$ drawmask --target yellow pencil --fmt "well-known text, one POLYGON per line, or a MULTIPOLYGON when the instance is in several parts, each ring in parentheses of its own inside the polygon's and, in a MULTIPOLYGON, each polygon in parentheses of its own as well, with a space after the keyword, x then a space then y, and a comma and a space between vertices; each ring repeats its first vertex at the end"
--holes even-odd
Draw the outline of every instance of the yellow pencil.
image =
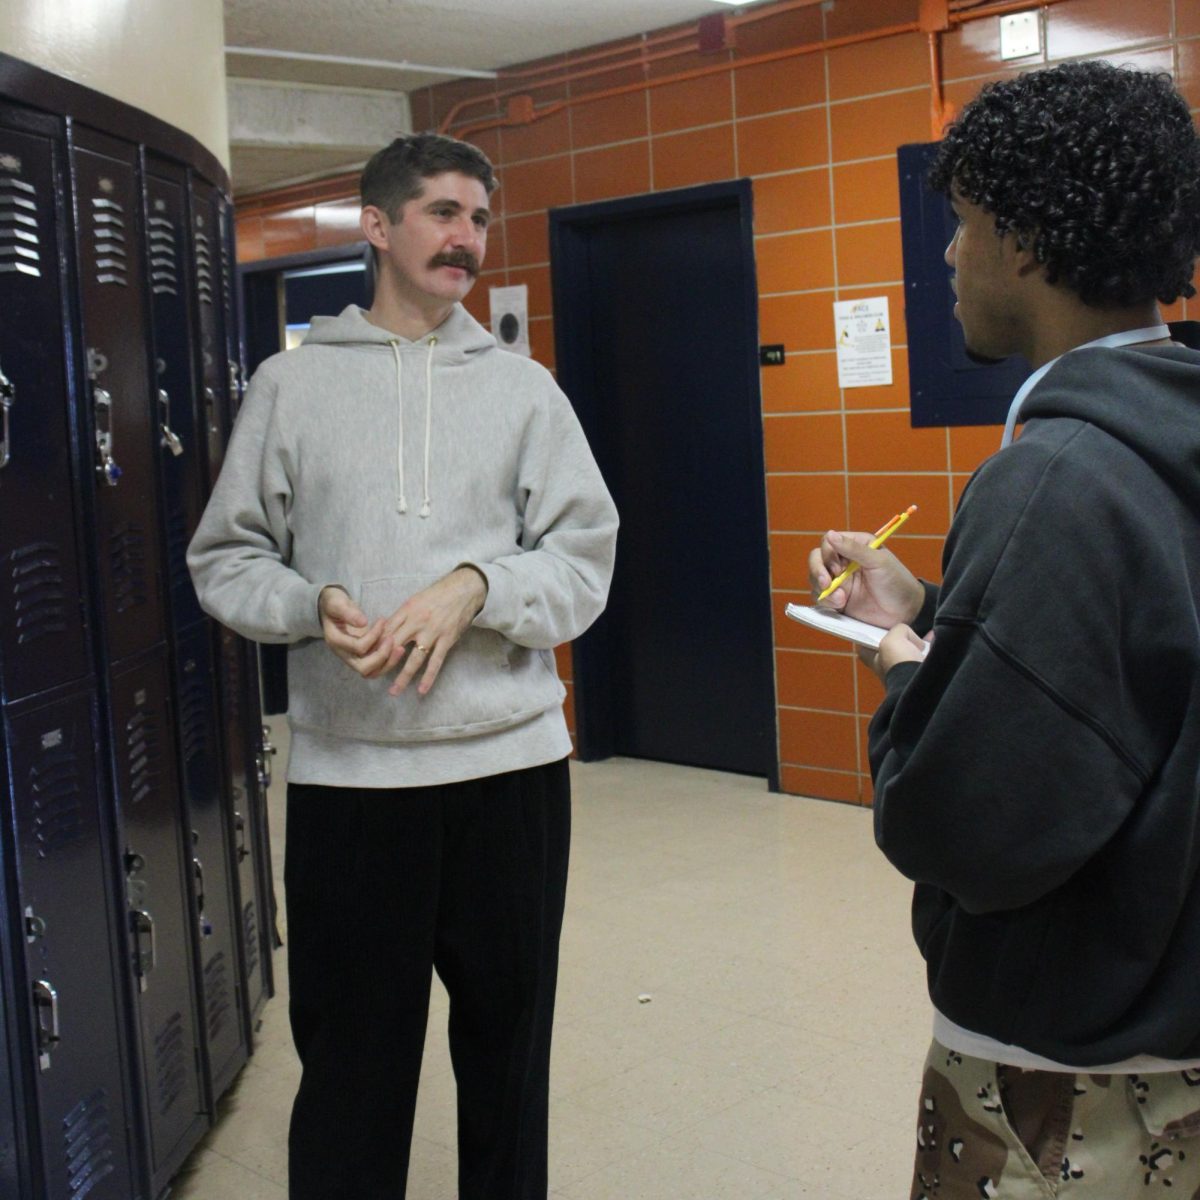
MULTIPOLYGON (((903 512, 895 515, 876 532, 869 544, 871 548, 876 549, 882 546, 893 533, 908 520, 911 515, 916 511, 918 506, 912 505, 903 512)), ((853 562, 842 573, 838 575, 818 597, 818 603, 824 600, 842 585, 859 567, 859 563, 853 562)))

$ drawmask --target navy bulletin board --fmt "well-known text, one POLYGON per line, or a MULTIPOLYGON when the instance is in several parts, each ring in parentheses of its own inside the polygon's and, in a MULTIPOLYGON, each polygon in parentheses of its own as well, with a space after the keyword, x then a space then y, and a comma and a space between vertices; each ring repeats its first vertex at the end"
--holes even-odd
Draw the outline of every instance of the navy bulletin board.
POLYGON ((912 427, 1003 424, 1012 398, 1032 369, 1026 360, 1016 356, 996 366, 973 363, 966 355, 961 327, 953 315, 954 297, 949 284, 951 272, 943 257, 955 230, 956 219, 945 197, 928 189, 926 178, 938 143, 902 145, 898 151, 906 317, 909 358, 911 421, 912 427))

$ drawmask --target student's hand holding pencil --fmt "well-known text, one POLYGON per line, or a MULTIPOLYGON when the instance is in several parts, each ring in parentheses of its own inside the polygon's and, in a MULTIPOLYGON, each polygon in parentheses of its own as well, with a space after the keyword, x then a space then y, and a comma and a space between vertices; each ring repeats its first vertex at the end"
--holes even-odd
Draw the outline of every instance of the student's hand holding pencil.
POLYGON ((809 570, 814 602, 827 590, 837 577, 853 567, 853 571, 820 603, 863 621, 886 628, 913 621, 924 604, 924 589, 916 578, 890 550, 870 546, 878 536, 863 532, 843 532, 831 530, 824 535, 819 546, 809 554, 809 570))

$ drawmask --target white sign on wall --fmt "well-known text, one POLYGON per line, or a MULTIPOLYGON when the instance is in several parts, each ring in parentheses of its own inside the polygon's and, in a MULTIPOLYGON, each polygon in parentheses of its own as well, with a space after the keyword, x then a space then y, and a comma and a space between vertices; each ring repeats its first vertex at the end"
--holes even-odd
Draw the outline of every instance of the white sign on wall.
POLYGON ((859 300, 834 302, 834 309, 839 385, 844 388, 889 385, 893 382, 888 297, 878 297, 859 300))
POLYGON ((491 331, 501 348, 526 356, 531 356, 528 328, 528 286, 523 284, 506 287, 494 287, 490 288, 491 331))

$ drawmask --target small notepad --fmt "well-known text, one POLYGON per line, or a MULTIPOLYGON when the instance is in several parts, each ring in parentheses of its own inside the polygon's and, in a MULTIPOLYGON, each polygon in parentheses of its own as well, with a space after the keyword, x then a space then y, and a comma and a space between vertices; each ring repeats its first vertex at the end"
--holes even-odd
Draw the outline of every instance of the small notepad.
POLYGON ((821 631, 876 650, 889 630, 828 609, 789 603, 784 611, 788 617, 821 631))

